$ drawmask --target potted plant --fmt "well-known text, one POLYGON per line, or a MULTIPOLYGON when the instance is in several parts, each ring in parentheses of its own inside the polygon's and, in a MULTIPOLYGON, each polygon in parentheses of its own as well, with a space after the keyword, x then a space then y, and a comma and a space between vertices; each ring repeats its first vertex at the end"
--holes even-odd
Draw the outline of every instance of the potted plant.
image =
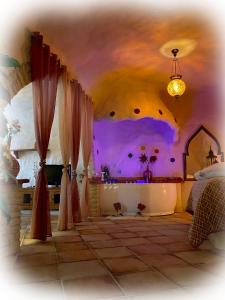
POLYGON ((142 211, 147 207, 143 204, 141 203, 138 203, 138 207, 137 205, 138 210, 137 214, 140 215, 142 215, 142 211))
POLYGON ((105 182, 110 178, 110 172, 108 166, 104 165, 106 166, 101 166, 101 170, 102 176, 101 180, 105 182))
POLYGON ((120 215, 122 216, 123 214, 118 212, 122 211, 120 210, 122 209, 121 204, 120 202, 117 202, 113 204, 115 209, 117 213, 117 216, 120 215))

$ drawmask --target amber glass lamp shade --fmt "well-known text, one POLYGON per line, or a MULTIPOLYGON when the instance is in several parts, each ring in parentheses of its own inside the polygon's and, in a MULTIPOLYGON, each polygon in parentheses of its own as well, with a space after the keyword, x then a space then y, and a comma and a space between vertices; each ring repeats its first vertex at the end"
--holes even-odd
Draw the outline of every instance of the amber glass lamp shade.
POLYGON ((167 90, 169 94, 170 95, 176 98, 178 98, 184 94, 186 87, 185 82, 181 79, 181 75, 179 76, 171 76, 171 81, 168 83, 167 90))

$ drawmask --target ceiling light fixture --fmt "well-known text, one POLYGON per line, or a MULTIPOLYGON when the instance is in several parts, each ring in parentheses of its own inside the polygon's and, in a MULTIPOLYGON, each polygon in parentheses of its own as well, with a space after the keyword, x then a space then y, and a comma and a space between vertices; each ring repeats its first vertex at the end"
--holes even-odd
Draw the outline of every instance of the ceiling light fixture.
POLYGON ((169 78, 172 80, 168 83, 167 90, 169 94, 177 99, 178 98, 185 92, 186 87, 185 82, 181 79, 183 75, 177 74, 177 70, 178 62, 177 55, 179 51, 179 49, 175 48, 171 50, 171 51, 173 55, 173 75, 169 78))

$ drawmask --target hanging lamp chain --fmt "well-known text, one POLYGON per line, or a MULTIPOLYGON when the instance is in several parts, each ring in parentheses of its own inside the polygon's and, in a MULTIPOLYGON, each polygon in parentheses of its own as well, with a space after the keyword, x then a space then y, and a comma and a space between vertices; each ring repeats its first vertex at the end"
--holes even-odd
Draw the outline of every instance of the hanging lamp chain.
POLYGON ((179 49, 175 48, 171 50, 171 52, 173 55, 173 67, 172 69, 173 73, 171 77, 174 78, 179 78, 177 77, 181 78, 182 76, 179 74, 177 74, 179 68, 179 72, 180 70, 178 62, 177 55, 179 51, 179 49))

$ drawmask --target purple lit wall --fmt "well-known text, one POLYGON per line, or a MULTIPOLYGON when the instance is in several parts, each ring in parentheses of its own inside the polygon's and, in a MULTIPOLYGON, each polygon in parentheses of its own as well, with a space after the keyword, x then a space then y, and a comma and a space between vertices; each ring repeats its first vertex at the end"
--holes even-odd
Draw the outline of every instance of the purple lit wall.
POLYGON ((101 171, 101 166, 108 166, 111 176, 116 177, 123 177, 142 176, 143 172, 146 167, 147 166, 139 161, 139 156, 144 152, 147 156, 156 155, 158 160, 150 165, 154 177, 155 176, 175 176, 177 172, 177 165, 176 156, 174 152, 174 145, 175 133, 168 123, 150 118, 144 118, 139 120, 129 120, 119 121, 103 120, 94 122, 94 153, 93 157, 95 173, 99 175, 101 171), (158 148, 159 153, 156 153, 158 148))

